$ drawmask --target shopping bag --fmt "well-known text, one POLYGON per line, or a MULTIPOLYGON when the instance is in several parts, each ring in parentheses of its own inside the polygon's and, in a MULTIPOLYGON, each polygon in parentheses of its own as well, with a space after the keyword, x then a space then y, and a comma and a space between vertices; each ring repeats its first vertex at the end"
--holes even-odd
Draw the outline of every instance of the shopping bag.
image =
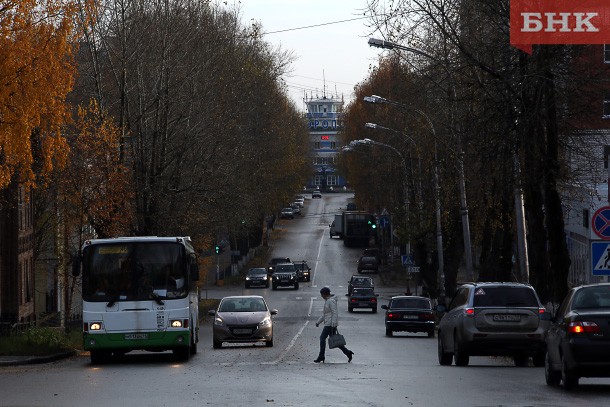
POLYGON ((337 330, 335 330, 333 334, 331 334, 328 338, 329 348, 331 349, 339 347, 344 346, 347 344, 343 335, 339 334, 337 330))

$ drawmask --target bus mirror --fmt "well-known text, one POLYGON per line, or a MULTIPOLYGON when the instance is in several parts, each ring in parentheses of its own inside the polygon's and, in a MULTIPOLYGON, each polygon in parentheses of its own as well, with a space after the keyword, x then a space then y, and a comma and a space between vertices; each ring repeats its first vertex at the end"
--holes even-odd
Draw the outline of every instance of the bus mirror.
POLYGON ((198 281, 199 279, 199 270, 197 260, 195 256, 192 256, 190 262, 190 268, 189 266, 190 274, 190 279, 193 281, 198 281))
POLYGON ((79 276, 81 271, 81 265, 80 256, 76 255, 74 256, 72 256, 72 275, 75 277, 79 276))

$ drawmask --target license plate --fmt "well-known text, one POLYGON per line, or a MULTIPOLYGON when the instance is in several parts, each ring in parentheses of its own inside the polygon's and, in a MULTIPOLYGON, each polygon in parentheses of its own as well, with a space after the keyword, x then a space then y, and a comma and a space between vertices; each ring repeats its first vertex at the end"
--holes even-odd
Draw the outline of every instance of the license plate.
POLYGON ((235 334, 251 334, 251 329, 241 329, 237 328, 239 329, 234 329, 233 332, 235 334))
POLYGON ((139 334, 125 334, 125 339, 128 340, 135 340, 148 339, 148 334, 146 333, 143 333, 139 334))
POLYGON ((493 315, 493 319, 494 321, 505 322, 518 322, 522 319, 520 315, 510 314, 495 314, 493 315))
POLYGON ((416 315, 403 315, 403 319, 414 320, 418 319, 419 317, 416 315))

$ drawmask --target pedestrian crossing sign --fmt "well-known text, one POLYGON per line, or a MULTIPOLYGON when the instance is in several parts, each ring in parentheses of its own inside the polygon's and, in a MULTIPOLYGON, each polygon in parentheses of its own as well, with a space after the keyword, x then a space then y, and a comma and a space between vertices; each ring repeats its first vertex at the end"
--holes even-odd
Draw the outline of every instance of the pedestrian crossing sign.
POLYGON ((610 242, 606 241, 592 241, 591 244, 592 274, 594 276, 606 276, 610 275, 610 242))

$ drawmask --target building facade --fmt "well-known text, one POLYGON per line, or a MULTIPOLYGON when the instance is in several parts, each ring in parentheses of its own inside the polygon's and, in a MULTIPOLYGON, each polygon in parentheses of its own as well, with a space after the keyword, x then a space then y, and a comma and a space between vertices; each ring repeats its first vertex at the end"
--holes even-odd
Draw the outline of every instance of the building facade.
POLYGON ((324 191, 334 191, 343 190, 346 185, 345 177, 341 175, 337 167, 338 160, 337 156, 341 150, 339 134, 342 124, 342 111, 344 102, 342 98, 325 96, 313 98, 304 97, 304 102, 307 110, 306 117, 308 126, 311 155, 313 162, 314 174, 309 181, 307 186, 310 190, 318 188, 324 191))

